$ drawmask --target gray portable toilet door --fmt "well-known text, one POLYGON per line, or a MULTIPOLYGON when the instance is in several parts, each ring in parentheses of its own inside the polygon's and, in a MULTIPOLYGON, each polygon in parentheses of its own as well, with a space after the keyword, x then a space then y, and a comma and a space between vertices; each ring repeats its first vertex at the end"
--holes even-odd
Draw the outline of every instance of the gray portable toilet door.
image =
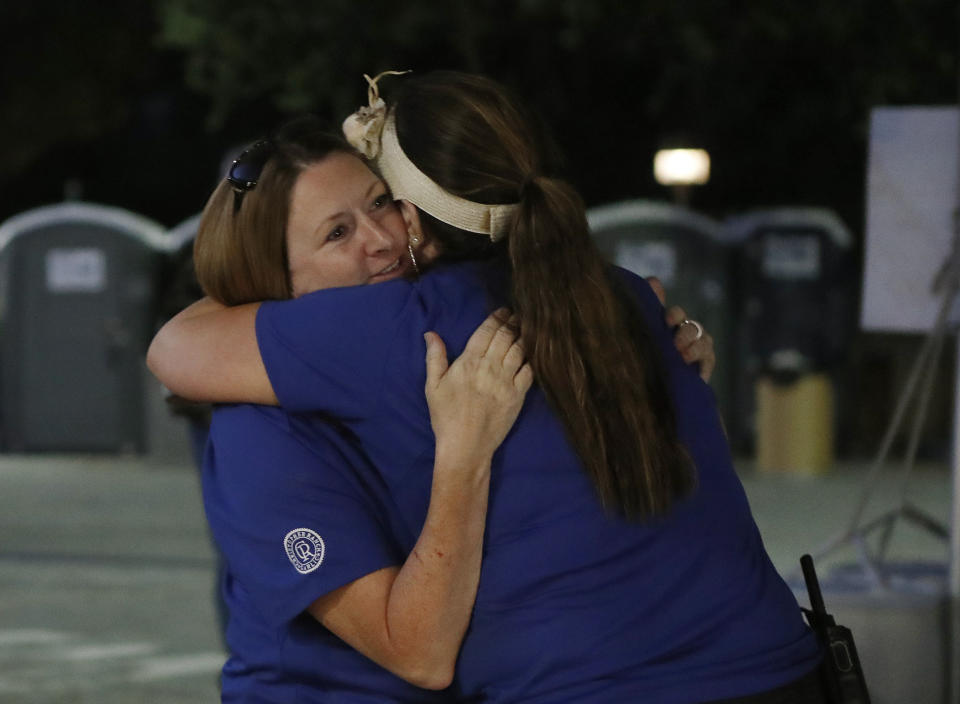
POLYGON ((124 429, 124 384, 132 381, 124 368, 122 349, 131 342, 123 324, 116 287, 122 278, 109 270, 121 262, 118 238, 101 237, 98 241, 86 243, 74 242, 51 243, 49 247, 22 247, 18 253, 23 311, 26 317, 19 329, 24 335, 21 345, 22 438, 23 449, 73 449, 108 450, 128 447, 132 444, 124 429))

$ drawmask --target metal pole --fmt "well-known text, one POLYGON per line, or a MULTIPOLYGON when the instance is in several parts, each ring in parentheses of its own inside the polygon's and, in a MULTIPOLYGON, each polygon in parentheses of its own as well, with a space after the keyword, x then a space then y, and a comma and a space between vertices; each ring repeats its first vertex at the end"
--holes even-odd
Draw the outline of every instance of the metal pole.
POLYGON ((948 609, 950 622, 948 631, 949 639, 948 648, 948 704, 960 704, 960 335, 955 340, 955 385, 951 464, 952 472, 952 504, 950 533, 948 609))
MULTIPOLYGON (((955 337, 956 347, 954 418, 952 453, 952 507, 949 564, 949 594, 954 606, 955 615, 960 608, 960 334, 955 337)), ((960 136, 958 136, 958 151, 956 159, 955 207, 952 222, 955 249, 960 237, 960 136)), ((960 663, 960 651, 954 650, 952 659, 954 664, 951 670, 952 704, 960 704, 960 663)), ((955 617, 952 632, 952 639, 955 645, 960 641, 956 626, 960 618, 955 617)), ((960 111, 960 65, 957 65, 957 106, 960 111)), ((957 23, 955 30, 960 32, 960 12, 956 16, 957 23)))
MULTIPOLYGON (((948 670, 947 674, 948 704, 960 704, 960 333, 955 338, 955 386, 951 460, 952 478, 952 506, 951 510, 948 593, 947 602, 948 623, 947 664, 948 670)), ((954 244, 960 239, 960 137, 958 137, 958 151, 955 162, 957 166, 955 192, 956 197, 952 223, 953 228, 954 244)), ((957 70, 957 104, 960 111, 960 70, 957 70)), ((960 32, 960 13, 956 17, 958 23, 955 29, 960 32)))
MULTIPOLYGON (((955 387, 951 466, 952 464, 952 502, 950 536, 949 570, 947 610, 949 615, 948 634, 948 704, 960 704, 960 334, 955 339, 955 387)), ((953 215, 953 232, 955 240, 960 238, 960 141, 958 139, 956 197, 956 205, 953 215)), ((958 84, 958 108, 960 108, 960 70, 957 74, 958 84)), ((960 31, 960 23, 956 28, 960 31)))

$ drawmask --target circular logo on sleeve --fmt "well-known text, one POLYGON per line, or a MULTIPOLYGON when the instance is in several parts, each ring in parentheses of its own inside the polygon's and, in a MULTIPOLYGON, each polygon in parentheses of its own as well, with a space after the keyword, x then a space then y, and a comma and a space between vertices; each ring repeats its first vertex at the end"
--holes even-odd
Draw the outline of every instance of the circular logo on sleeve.
POLYGON ((308 528, 298 528, 288 532, 284 539, 284 545, 287 556, 294 567, 300 574, 307 574, 317 569, 323 560, 325 549, 324 542, 320 535, 308 528))

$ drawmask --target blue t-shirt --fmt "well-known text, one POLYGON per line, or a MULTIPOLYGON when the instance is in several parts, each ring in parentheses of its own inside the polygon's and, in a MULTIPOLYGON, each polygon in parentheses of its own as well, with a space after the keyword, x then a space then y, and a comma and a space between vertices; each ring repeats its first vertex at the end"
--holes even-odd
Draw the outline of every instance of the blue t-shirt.
MULTIPOLYGON (((471 701, 514 702, 644 701, 653 704, 681 704, 755 693, 782 685, 809 672, 819 661, 819 650, 793 596, 767 557, 732 462, 710 389, 676 352, 658 300, 642 279, 621 271, 662 353, 677 414, 679 434, 697 466, 699 487, 663 519, 639 524, 605 514, 559 421, 536 385, 529 393, 520 417, 494 458, 481 576, 475 607, 456 668, 455 692, 471 701)), ((440 267, 417 280, 323 291, 291 301, 263 304, 256 320, 260 351, 281 405, 291 411, 324 411, 340 419, 354 432, 388 488, 404 531, 417 535, 425 518, 431 488, 433 441, 425 399, 424 330, 439 332, 451 356, 459 355, 471 333, 498 303, 497 288, 504 275, 492 264, 474 262, 440 267)))
POLYGON ((396 508, 384 482, 345 432, 320 417, 288 414, 281 409, 250 405, 221 406, 213 416, 202 476, 204 502, 209 524, 227 565, 221 587, 230 613, 226 636, 231 655, 222 672, 222 701, 249 704, 416 702, 425 703, 448 701, 448 695, 419 689, 388 672, 336 637, 305 611, 314 600, 338 587, 386 566, 401 565, 414 543, 395 523, 396 508))

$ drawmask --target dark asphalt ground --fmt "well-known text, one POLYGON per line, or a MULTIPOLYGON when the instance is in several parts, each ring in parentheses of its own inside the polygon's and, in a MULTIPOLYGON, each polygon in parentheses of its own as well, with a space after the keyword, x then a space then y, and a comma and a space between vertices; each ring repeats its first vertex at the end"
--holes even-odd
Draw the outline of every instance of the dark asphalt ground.
MULTIPOLYGON (((185 704, 218 701, 218 673, 224 658, 212 603, 214 563, 203 516, 196 473, 182 457, 25 455, 0 455, 0 702, 117 703, 185 704)), ((785 574, 795 570, 799 555, 823 543, 849 520, 851 508, 864 476, 863 466, 841 466, 821 478, 757 474, 743 461, 741 475, 766 544, 778 569, 785 574)), ((909 487, 912 501, 942 521, 949 519, 950 478, 946 466, 923 466, 909 487)), ((890 553, 898 559, 946 561, 947 546, 924 532, 908 526, 895 532, 890 553)), ((889 479, 880 488, 873 514, 893 504, 898 484, 889 479)), ((831 564, 850 560, 855 552, 849 547, 820 562, 821 577, 828 575, 831 564)), ((898 676, 880 661, 885 677, 898 676)), ((878 623, 885 623, 881 608, 878 623)))

